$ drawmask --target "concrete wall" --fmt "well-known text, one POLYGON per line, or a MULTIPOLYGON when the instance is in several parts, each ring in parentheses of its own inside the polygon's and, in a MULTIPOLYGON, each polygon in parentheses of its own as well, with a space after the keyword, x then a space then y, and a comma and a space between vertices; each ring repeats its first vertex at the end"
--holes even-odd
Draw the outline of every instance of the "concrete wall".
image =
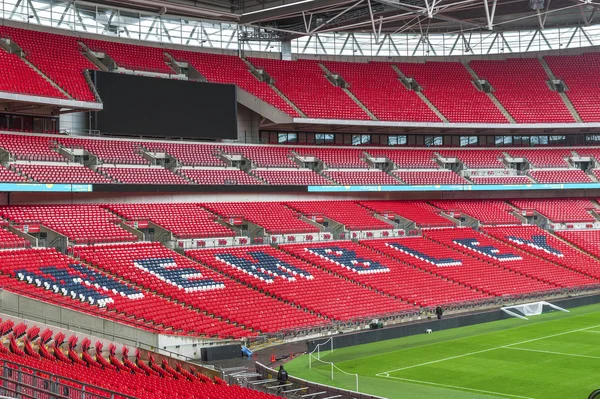
POLYGON ((238 140, 241 140, 243 142, 258 142, 259 137, 259 133, 260 115, 244 106, 238 103, 237 111, 238 113, 238 119, 237 123, 238 133, 238 140))
POLYGON ((89 112, 74 112, 60 115, 59 120, 59 130, 61 131, 65 130, 71 133, 80 134, 88 130, 89 128, 89 112))

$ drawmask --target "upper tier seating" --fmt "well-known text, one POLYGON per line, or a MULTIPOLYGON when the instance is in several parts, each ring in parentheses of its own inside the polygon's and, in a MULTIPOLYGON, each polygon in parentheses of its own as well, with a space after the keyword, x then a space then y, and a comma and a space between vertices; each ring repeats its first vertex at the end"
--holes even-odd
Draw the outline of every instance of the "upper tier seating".
MULTIPOLYGON (((509 227, 486 227, 482 229, 485 233, 535 255, 548 261, 598 279, 600 278, 600 261, 583 253, 543 230, 537 226, 513 226, 509 227)), ((555 233, 561 235, 560 230, 555 233)), ((578 237, 578 234, 574 234, 573 237, 578 237)), ((582 237, 587 232, 582 232, 582 237)), ((580 246, 579 243, 573 243, 580 246)))
POLYGON ((137 45, 102 40, 84 39, 82 40, 88 47, 94 51, 104 53, 114 60, 118 66, 124 68, 132 70, 145 71, 168 74, 175 74, 174 70, 168 66, 165 60, 164 50, 156 47, 137 45))
POLYGON ((365 158, 364 150, 358 149, 340 148, 306 147, 298 147, 293 150, 301 156, 308 157, 313 156, 324 162, 325 165, 330 168, 368 168, 367 163, 362 159, 365 158))
POLYGON ((168 170, 161 167, 138 167, 134 168, 112 167, 98 167, 97 171, 123 183, 134 184, 180 184, 185 185, 190 183, 180 176, 168 170))
POLYGON ((180 169, 180 173, 186 176, 196 183, 203 185, 259 185, 263 184, 262 182, 249 175, 245 172, 236 168, 230 169, 180 169))
POLYGON ((389 121, 416 121, 441 122, 437 115, 429 109, 426 103, 419 98, 416 93, 405 88, 399 80, 397 73, 393 70, 390 64, 379 62, 360 63, 344 62, 324 62, 325 66, 334 74, 340 74, 345 81, 350 84, 349 90, 380 120, 389 121))
POLYGON ((223 203, 208 203, 202 204, 202 206, 220 215, 226 220, 231 218, 240 217, 265 229, 266 232, 271 234, 304 233, 319 232, 318 228, 300 219, 300 215, 296 212, 281 203, 273 202, 242 202, 238 203, 234 202, 230 203, 225 202, 223 203))
POLYGON ((56 139, 62 146, 71 149, 82 148, 96 156, 105 163, 114 164, 146 165, 150 163, 138 153, 139 148, 143 146, 143 142, 126 140, 99 140, 71 138, 63 138, 61 137, 56 139))
POLYGON ((569 89, 565 92, 572 103, 577 112, 584 122, 600 122, 600 111, 596 105, 600 99, 600 93, 597 89, 600 85, 600 76, 597 72, 597 67, 600 62, 600 53, 585 53, 580 55, 545 56, 544 57, 557 79, 562 79, 569 89))
MULTIPOLYGON (((514 295, 555 290, 559 287, 505 269, 457 251, 448 246, 435 242, 423 237, 410 237, 412 238, 360 241, 365 245, 408 264, 465 286, 495 296, 514 295)), ((427 230, 427 232, 446 234, 451 230, 447 229, 437 230, 427 230)))
POLYGON ((597 284, 599 281, 556 265, 515 248, 502 242, 473 230, 456 228, 458 229, 434 231, 426 231, 425 236, 457 250, 469 256, 473 256, 502 268, 510 270, 549 284, 561 287, 577 287, 597 284))
POLYGON ((549 78, 539 61, 535 58, 512 58, 505 60, 474 60, 469 63, 480 79, 486 79, 494 89, 494 94, 517 123, 570 123, 574 122, 573 118, 557 92, 551 91, 546 82, 549 78))
POLYGON ((10 54, 0 48, 0 64, 2 68, 2 73, 0 76, 0 91, 38 96, 51 97, 66 99, 66 97, 57 89, 53 86, 38 73, 27 65, 20 57, 15 54, 10 54))
POLYGON ((134 364, 128 357, 120 360, 114 355, 109 355, 110 362, 105 358, 99 360, 86 351, 88 357, 72 352, 80 359, 74 362, 64 353, 66 350, 56 345, 56 339, 51 346, 44 343, 33 343, 23 337, 25 350, 21 349, 21 345, 12 334, 9 339, 11 352, 6 348, 0 351, 0 359, 5 367, 6 379, 2 390, 3 394, 45 398, 55 396, 66 398, 113 398, 166 399, 176 398, 183 399, 277 399, 281 397, 234 385, 229 385, 217 377, 213 380, 206 376, 187 371, 176 370, 167 363, 158 364, 152 355, 147 363, 138 358, 134 364), (61 357, 56 351, 61 351, 61 357))
POLYGON ((548 199, 540 200, 510 200, 512 204, 523 211, 530 210, 535 210, 553 222, 595 222, 596 220, 588 211, 596 208, 589 200, 583 199, 548 199))
POLYGON ((358 244, 350 242, 333 242, 307 245, 300 244, 284 245, 281 249, 320 268, 375 290, 419 306, 435 306, 441 304, 450 304, 485 299, 488 295, 418 270, 410 266, 394 261, 358 244))
POLYGON ((117 224, 121 219, 95 205, 33 205, 31 206, 8 206, 0 207, 0 215, 5 218, 17 223, 30 222, 38 222, 66 236, 77 244, 132 241, 138 240, 136 236, 121 228, 117 224))
POLYGON ((332 185, 333 183, 322 176, 309 169, 288 169, 264 170, 259 169, 253 170, 253 174, 273 185, 332 185))
POLYGON ((378 169, 372 169, 367 171, 343 171, 325 170, 324 173, 335 181, 342 185, 398 185, 403 183, 400 181, 385 173, 378 169))
POLYGON ((181 332, 197 336, 202 335, 218 337, 241 337, 254 335, 252 332, 192 310, 158 296, 146 290, 142 290, 113 277, 79 264, 76 260, 60 253, 53 249, 25 249, 27 250, 0 251, 0 281, 4 289, 37 299, 104 318, 113 320, 145 330, 165 334, 171 334, 181 332), (58 290, 54 290, 53 283, 58 286, 58 290), (36 279, 40 280, 42 284, 38 286, 36 279), (99 283, 101 287, 95 287, 94 283, 99 283), (76 294, 76 300, 72 296, 72 292, 76 294))
POLYGON ((464 150, 448 149, 446 150, 440 150, 439 154, 445 158, 458 158, 467 168, 472 169, 500 168, 503 169, 506 167, 501 160, 503 157, 501 150, 485 150, 481 149, 469 150, 464 150))
POLYGON ((507 152, 514 158, 525 158, 534 166, 538 168, 558 168, 560 167, 565 168, 569 166, 565 158, 572 155, 570 149, 509 149, 507 152))
POLYGON ((327 80, 317 61, 301 59, 297 61, 285 61, 272 59, 254 58, 249 58, 250 62, 258 69, 264 69, 275 81, 275 86, 302 111, 310 118, 335 119, 370 120, 369 116, 340 88, 335 86, 327 80))
POLYGON ((183 239, 196 238, 221 237, 226 237, 235 236, 234 232, 218 223, 215 216, 195 204, 184 203, 180 204, 156 204, 148 203, 146 204, 114 204, 104 205, 105 208, 117 214, 130 221, 150 221, 173 233, 175 237, 183 239))
POLYGON ((176 60, 190 63, 196 69, 210 82, 235 84, 242 89, 288 114, 295 117, 301 116, 265 82, 261 82, 254 76, 250 73, 249 68, 241 58, 236 56, 228 55, 204 53, 199 53, 190 51, 174 50, 169 49, 168 51, 176 60))
POLYGON ((175 252, 163 247, 158 243, 140 243, 142 244, 110 245, 77 248, 77 252, 81 259, 144 288, 154 291, 165 297, 236 324, 256 331, 275 332, 296 328, 320 325, 324 323, 324 319, 315 316, 244 286, 217 273, 175 252))
POLYGON ((385 215, 395 214, 407 219, 415 222, 418 227, 435 227, 454 226, 453 222, 441 216, 440 211, 423 201, 360 201, 360 204, 380 214, 385 215))
POLYGON ((593 181, 590 178, 583 170, 577 169, 572 169, 568 170, 533 170, 529 171, 529 175, 539 183, 589 183, 593 181))
POLYGON ((407 169, 419 169, 423 168, 432 169, 438 169, 439 165, 433 160, 435 157, 433 150, 414 149, 398 150, 372 149, 367 149, 367 152, 374 157, 386 157, 392 161, 398 168, 407 169))
POLYGON ((46 183, 76 183, 99 184, 108 184, 113 183, 113 181, 80 164, 72 164, 68 166, 47 165, 29 164, 18 164, 14 166, 15 170, 25 174, 37 182, 46 183))
MULTIPOLYGON (((37 31, 32 31, 4 26, 0 26, 0 37, 9 37, 24 50, 27 59, 75 99, 83 101, 95 102, 96 99, 84 75, 84 70, 97 70, 97 67, 81 54, 78 38, 73 36, 59 35, 37 31)), ((3 68, 5 62, 0 62, 3 68)), ((62 92, 58 97, 63 98, 62 92)))
POLYGON ((411 185, 444 184, 460 184, 458 185, 470 184, 469 182, 457 174, 449 170, 423 171, 396 171, 391 172, 396 176, 406 183, 411 185))
POLYGON ((291 202, 287 203, 288 207, 294 209, 308 217, 314 215, 322 215, 344 225, 348 230, 372 230, 391 229, 392 225, 384 222, 371 216, 372 212, 361 206, 350 201, 315 201, 311 202, 291 202))
POLYGON ((337 277, 287 254, 267 246, 251 246, 253 247, 186 251, 187 255, 221 272, 254 288, 276 296, 276 297, 331 319, 346 321, 351 319, 376 315, 395 314, 414 308, 410 305, 364 288, 337 277))
POLYGON ((448 200, 446 201, 431 201, 431 204, 443 210, 447 213, 454 213, 454 217, 459 217, 463 213, 473 218, 478 220, 483 224, 521 224, 521 221, 514 216, 511 212, 515 209, 505 202, 498 200, 460 200, 454 201, 448 200))
POLYGON ((422 88, 422 92, 445 117, 451 122, 480 122, 484 120, 490 123, 508 123, 506 118, 485 93, 478 91, 471 81, 474 80, 465 67, 459 62, 439 62, 435 61, 422 63, 401 63, 397 64, 400 70, 408 77, 414 78, 422 88))
POLYGON ((530 184, 535 183, 526 176, 517 176, 495 177, 478 177, 470 176, 469 178, 473 183, 478 184, 506 184, 510 185, 515 184, 530 184))

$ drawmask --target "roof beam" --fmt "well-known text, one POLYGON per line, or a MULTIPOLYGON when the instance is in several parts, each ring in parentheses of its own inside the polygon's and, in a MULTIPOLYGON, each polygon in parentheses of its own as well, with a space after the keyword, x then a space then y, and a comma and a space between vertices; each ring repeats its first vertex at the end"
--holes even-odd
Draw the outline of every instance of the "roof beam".
POLYGON ((356 0, 302 0, 295 3, 290 3, 255 11, 244 13, 240 16, 239 21, 240 24, 249 24, 273 20, 309 12, 327 7, 344 5, 356 2, 356 0))

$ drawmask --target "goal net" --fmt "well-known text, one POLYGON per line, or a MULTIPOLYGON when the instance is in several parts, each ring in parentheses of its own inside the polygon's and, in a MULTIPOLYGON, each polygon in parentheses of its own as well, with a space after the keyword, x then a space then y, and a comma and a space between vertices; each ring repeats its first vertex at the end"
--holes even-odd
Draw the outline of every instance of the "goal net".
POLYGON ((528 320, 528 317, 542 314, 545 311, 553 311, 555 310, 565 312, 569 312, 569 311, 556 305, 550 303, 545 301, 541 301, 537 302, 517 305, 512 306, 502 307, 501 310, 510 315, 522 319, 528 320))
POLYGON ((308 355, 308 364, 310 370, 336 382, 333 384, 337 387, 348 390, 358 392, 358 374, 354 374, 346 372, 335 365, 336 364, 323 359, 334 353, 333 342, 334 344, 332 337, 326 341, 317 345, 308 355))

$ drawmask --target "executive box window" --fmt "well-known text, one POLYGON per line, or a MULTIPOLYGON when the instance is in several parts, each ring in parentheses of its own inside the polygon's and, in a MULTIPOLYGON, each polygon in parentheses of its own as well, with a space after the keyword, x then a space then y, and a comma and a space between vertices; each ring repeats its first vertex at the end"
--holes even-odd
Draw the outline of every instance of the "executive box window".
POLYGON ((279 133, 278 136, 278 143, 280 144, 293 143, 297 143, 298 141, 298 137, 297 133, 279 133))
POLYGON ((388 145, 391 146, 396 146, 407 145, 407 136, 405 135, 396 135, 392 136, 388 136, 388 145))
POLYGON ((352 135, 352 144, 353 146, 370 144, 371 142, 371 135, 352 135))
POLYGON ((438 146, 442 146, 443 144, 443 136, 434 136, 428 135, 424 137, 424 143, 426 147, 438 146))
POLYGON ((586 135, 585 139, 586 143, 596 144, 600 143, 600 135, 586 135))
POLYGON ((334 134, 315 134, 315 143, 318 144, 329 144, 334 143, 334 134))
POLYGON ((472 146, 476 146, 478 143, 478 136, 460 136, 460 145, 461 147, 472 146))

